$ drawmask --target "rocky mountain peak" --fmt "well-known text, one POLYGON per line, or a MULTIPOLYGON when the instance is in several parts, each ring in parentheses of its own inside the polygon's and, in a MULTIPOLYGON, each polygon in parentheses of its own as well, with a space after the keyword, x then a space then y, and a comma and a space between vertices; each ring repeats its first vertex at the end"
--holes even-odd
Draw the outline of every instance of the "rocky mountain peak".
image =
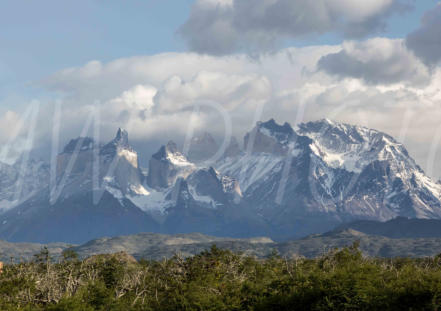
POLYGON ((192 162, 202 162, 209 159, 217 152, 219 147, 216 141, 210 133, 204 131, 199 133, 192 137, 189 150, 188 157, 192 162))
POLYGON ((266 122, 258 122, 253 130, 245 135, 244 142, 245 150, 251 148, 253 153, 270 153, 278 155, 285 155, 289 148, 289 144, 296 138, 296 134, 289 123, 284 123, 283 125, 277 124, 273 118, 266 122), (249 143, 253 143, 252 147, 249 143))
POLYGON ((128 148, 130 147, 129 144, 128 133, 126 130, 119 128, 116 135, 115 139, 113 141, 120 146, 124 148, 128 148))
POLYGON ((299 124, 296 133, 309 137, 313 142, 311 147, 315 154, 321 157, 332 167, 343 167, 351 171, 360 171, 369 164, 375 161, 389 161, 393 167, 400 167, 404 165, 409 169, 419 169, 414 161, 410 158, 408 153, 404 146, 388 135, 377 130, 367 128, 362 126, 352 125, 331 121, 326 119, 299 124))
POLYGON ((102 155, 112 157, 116 156, 118 152, 118 150, 126 150, 133 151, 129 143, 128 133, 127 131, 120 128, 119 128, 116 135, 114 139, 107 144, 102 147, 100 151, 100 155, 102 155))
POLYGON ((171 141, 170 141, 165 145, 161 146, 159 150, 154 154, 153 154, 152 158, 156 159, 157 160, 168 161, 169 156, 175 154, 180 154, 180 153, 175 142, 171 141))
POLYGON ((258 131, 266 135, 276 138, 279 142, 284 143, 294 136, 294 131, 290 124, 286 122, 282 125, 278 124, 274 119, 270 119, 269 121, 265 122, 259 122, 257 123, 257 127, 258 131))
POLYGON ((376 130, 361 126, 337 122, 326 119, 320 119, 322 120, 308 122, 299 124, 297 128, 298 134, 307 136, 317 141, 334 149, 343 144, 352 145, 376 142, 383 143, 399 144, 391 136, 376 130))
POLYGON ((158 152, 153 155, 149 162, 149 173, 147 178, 147 182, 149 186, 155 189, 170 187, 175 181, 177 177, 185 177, 193 171, 195 167, 194 163, 189 162, 187 158, 180 152, 178 150, 177 146, 173 141, 169 141, 166 146, 161 146, 158 152))
POLYGON ((165 147, 166 154, 167 153, 172 153, 170 154, 179 153, 178 148, 175 142, 173 141, 169 141, 165 147))

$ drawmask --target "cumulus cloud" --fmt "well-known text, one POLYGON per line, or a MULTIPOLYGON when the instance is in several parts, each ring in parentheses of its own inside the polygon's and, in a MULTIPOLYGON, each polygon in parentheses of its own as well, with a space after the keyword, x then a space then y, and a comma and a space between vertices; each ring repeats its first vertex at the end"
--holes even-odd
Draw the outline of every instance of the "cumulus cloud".
MULTIPOLYGON (((203 106, 205 101, 216 102, 231 118, 235 132, 240 134, 252 127, 255 112, 262 104, 269 103, 273 94, 278 93, 290 88, 296 88, 309 80, 308 73, 314 72, 317 61, 323 56, 339 50, 340 46, 316 46, 318 47, 292 48, 256 59, 243 55, 230 55, 222 57, 207 56, 194 53, 168 53, 149 56, 120 59, 107 63, 93 61, 82 66, 63 70, 42 81, 42 86, 63 96, 61 142, 78 136, 95 103, 101 103, 101 127, 104 140, 111 138, 117 127, 127 127, 133 140, 145 141, 153 139, 164 141, 186 133, 194 107, 203 104, 200 113, 193 121, 197 128, 209 127, 210 131, 222 135, 224 128, 221 111, 203 106)), ((48 139, 52 124, 48 122, 42 122, 38 129, 43 139, 48 139)), ((51 120, 53 116, 53 109, 49 107, 42 114, 41 119, 51 120)), ((264 113, 274 112, 267 104, 264 113)))
POLYGON ((32 149, 33 145, 31 141, 27 141, 27 136, 32 134, 35 129, 31 126, 36 115, 37 110, 33 110, 34 106, 27 111, 33 113, 32 115, 25 112, 23 116, 18 113, 9 110, 0 116, 0 162, 11 164, 15 162, 15 160, 21 153, 29 151, 32 149))
POLYGON ((105 100, 113 99, 125 91, 137 84, 159 87, 165 81, 174 76, 178 76, 185 80, 190 80, 201 71, 236 75, 245 74, 263 74, 269 76, 278 76, 282 70, 286 79, 290 79, 291 83, 299 80, 299 74, 303 68, 310 70, 314 68, 317 61, 322 56, 339 50, 340 46, 313 46, 315 47, 295 48, 285 49, 271 55, 263 56, 258 59, 252 59, 243 54, 217 57, 192 53, 164 53, 151 56, 144 56, 118 59, 107 63, 92 61, 83 66, 65 69, 58 72, 41 82, 42 86, 48 89, 64 95, 91 101, 96 99, 105 100), (290 71, 284 70, 291 67, 290 71))
POLYGON ((330 74, 343 78, 349 77, 353 78, 362 79, 370 84, 387 84, 404 82, 411 85, 418 85, 427 84, 430 80, 431 74, 429 69, 410 51, 406 47, 402 39, 373 38, 366 41, 348 41, 343 43, 342 50, 337 53, 330 54, 321 58, 318 64, 319 69, 323 70, 330 74))
MULTIPOLYGON (((377 128, 399 138, 402 132, 403 119, 406 112, 411 109, 413 118, 408 124, 407 136, 402 139, 419 164, 424 168, 432 141, 441 117, 440 68, 432 68, 432 79, 426 84, 410 83, 424 77, 415 67, 414 59, 400 42, 395 40, 385 41, 375 39, 350 48, 343 46, 321 46, 285 49, 273 54, 264 55, 257 60, 243 55, 232 55, 220 57, 207 56, 191 53, 177 53, 121 59, 106 63, 90 63, 80 67, 67 69, 55 74, 42 84, 48 88, 64 95, 62 103, 60 149, 67 140, 79 135, 97 100, 101 106, 101 140, 105 141, 114 137, 117 127, 125 127, 129 131, 131 140, 137 148, 153 140, 158 143, 141 156, 141 160, 146 161, 148 155, 169 139, 179 140, 184 138, 190 125, 196 129, 205 129, 223 139, 224 123, 220 107, 231 119, 234 135, 240 138, 253 126, 256 114, 263 105, 262 114, 257 113, 257 118, 264 120, 274 118, 280 122, 308 121, 326 117, 340 121, 377 128), (357 77, 338 79, 323 70, 317 70, 317 63, 327 55, 339 54, 344 51, 351 57, 369 64, 376 63, 379 71, 384 70, 381 76, 357 77), (193 116, 193 107, 206 101, 213 101, 219 104, 218 108, 207 107, 193 116), (409 64, 402 63, 409 56, 409 64), (397 76, 406 77, 401 82, 397 76), (416 77, 410 76, 413 69, 416 77)), ((40 117, 35 135, 39 145, 47 139, 46 150, 50 150, 52 133, 53 104, 46 104, 40 110, 40 117)), ((9 119, 15 122, 12 113, 9 119)))
POLYGON ((130 115, 135 112, 139 117, 144 119, 150 114, 151 110, 154 105, 153 99, 157 92, 157 90, 155 87, 148 85, 136 85, 128 90, 124 91, 121 95, 109 101, 106 105, 106 113, 112 112, 114 114, 118 115, 117 120, 126 123, 128 120, 130 115))
POLYGON ((425 13, 421 21, 421 25, 418 29, 407 36, 406 41, 408 48, 414 51, 416 55, 420 57, 424 62, 430 65, 436 65, 441 59, 441 34, 440 36, 441 28, 441 3, 438 3, 435 8, 425 13))
POLYGON ((218 72, 212 72, 202 71, 189 81, 183 81, 179 76, 173 76, 165 82, 163 88, 159 91, 154 100, 157 113, 166 113, 186 109, 193 106, 199 100, 215 101, 229 111, 233 110, 239 106, 247 106, 250 102, 266 100, 270 97, 271 89, 271 85, 267 78, 255 75, 230 75, 218 72))
POLYGON ((406 8, 405 0, 374 0, 370 1, 360 0, 263 0, 259 1, 251 0, 197 0, 193 5, 189 19, 180 27, 179 32, 187 42, 190 48, 196 52, 218 55, 226 54, 241 50, 249 50, 253 51, 271 48, 280 40, 288 38, 297 38, 312 35, 318 35, 330 32, 338 32, 349 38, 360 38, 373 33, 377 33, 385 29, 387 17, 396 12, 400 12, 406 8))
MULTIPOLYGON (((267 78, 255 74, 243 75, 201 71, 192 78, 188 79, 175 75, 164 81, 156 88, 150 85, 137 85, 125 91, 120 95, 101 104, 101 127, 104 132, 113 133, 114 129, 119 126, 125 127, 129 131, 132 138, 142 140, 161 137, 165 140, 169 136, 182 137, 188 131, 190 119, 193 123, 192 127, 196 129, 209 128, 213 133, 223 132, 224 123, 221 119, 227 115, 229 121, 239 123, 237 118, 243 114, 248 117, 250 112, 255 108, 256 104, 267 101, 271 94, 271 85, 267 78), (196 107, 200 108, 195 116, 194 112, 196 107)), ((75 105, 67 105, 64 109, 78 111, 78 101, 75 105)), ((85 115, 90 114, 90 109, 84 109, 81 113, 85 115)), ((73 115, 65 110, 64 114, 73 115)), ((86 119, 74 117, 73 119, 86 119)), ((86 104, 85 107, 93 108, 86 104)))

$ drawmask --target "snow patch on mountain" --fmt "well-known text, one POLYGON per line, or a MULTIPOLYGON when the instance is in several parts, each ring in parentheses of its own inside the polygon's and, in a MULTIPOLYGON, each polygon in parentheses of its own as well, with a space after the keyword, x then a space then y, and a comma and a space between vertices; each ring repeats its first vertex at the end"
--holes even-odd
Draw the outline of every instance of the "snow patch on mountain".
POLYGON ((0 213, 4 212, 13 208, 19 204, 21 202, 17 200, 11 201, 3 199, 3 200, 0 201, 0 213))
POLYGON ((255 183, 265 181, 267 177, 273 174, 281 171, 284 161, 284 157, 263 153, 261 154, 256 154, 240 156, 239 157, 229 158, 218 164, 217 169, 227 175, 236 178, 239 182, 242 192, 244 192, 255 183))
POLYGON ((135 152, 131 150, 125 149, 119 149, 117 154, 119 158, 120 157, 126 159, 134 168, 138 168, 138 154, 135 152))
POLYGON ((353 152, 348 152, 338 153, 328 149, 322 146, 317 142, 313 142, 310 146, 311 149, 314 154, 319 157, 331 167, 334 168, 342 168, 350 172, 360 173, 363 169, 366 164, 362 162, 360 156, 353 152))
POLYGON ((188 188, 191 195, 193 199, 199 202, 204 203, 205 203, 207 207, 214 209, 220 204, 216 202, 213 198, 207 195, 202 195, 198 194, 196 189, 192 186, 189 186, 188 188))
POLYGON ((176 166, 186 168, 184 167, 191 168, 195 168, 195 164, 189 162, 185 156, 178 152, 174 152, 176 153, 168 153, 166 158, 170 161, 170 163, 176 166))
POLYGON ((130 201, 138 207, 145 212, 152 213, 166 214, 168 208, 174 205, 173 201, 167 200, 166 198, 170 190, 166 191, 157 191, 153 189, 142 187, 144 189, 137 194, 131 194, 127 196, 130 201))

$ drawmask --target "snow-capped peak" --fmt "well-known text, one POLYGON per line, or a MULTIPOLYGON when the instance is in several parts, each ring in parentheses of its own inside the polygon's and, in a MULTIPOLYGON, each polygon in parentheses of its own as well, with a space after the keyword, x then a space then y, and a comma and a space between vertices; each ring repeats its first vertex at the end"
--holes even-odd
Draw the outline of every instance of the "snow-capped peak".
POLYGON ((178 149, 176 144, 172 141, 169 141, 166 146, 161 146, 161 147, 158 152, 153 155, 152 158, 160 161, 167 162, 175 166, 182 167, 192 167, 195 165, 189 161, 178 149))
POLYGON ((406 163, 414 168, 418 167, 415 163, 409 156, 407 151, 404 146, 396 141, 390 136, 382 132, 364 127, 335 122, 327 119, 299 124, 297 130, 298 134, 306 136, 312 139, 311 149, 315 154, 321 158, 332 167, 345 169, 354 172, 360 172, 369 164, 376 160, 381 161, 389 160, 398 165, 406 163))
POLYGON ((133 158, 133 155, 136 154, 136 153, 130 145, 129 143, 128 132, 119 128, 116 135, 114 139, 105 145, 100 149, 100 155, 105 156, 111 159, 113 159, 116 155, 121 154, 122 149, 123 150, 127 151, 122 153, 126 154, 129 153, 129 156, 133 158))
POLYGON ((197 167, 187 159, 178 149, 174 142, 170 141, 167 145, 161 147, 158 152, 153 155, 152 156, 149 162, 149 172, 147 178, 148 186, 154 189, 162 189, 171 187, 178 177, 186 177, 197 167))
POLYGON ((269 137, 276 139, 279 143, 283 144, 287 144, 293 137, 296 134, 290 124, 285 122, 283 125, 278 125, 274 119, 270 119, 269 121, 265 122, 258 122, 256 127, 259 132, 269 137))
POLYGON ((249 153, 267 153, 277 155, 286 155, 290 149, 294 147, 293 141, 295 143, 297 136, 292 127, 287 123, 280 125, 276 123, 273 119, 266 122, 258 122, 252 131, 246 134, 244 138, 244 142, 245 150, 249 153))

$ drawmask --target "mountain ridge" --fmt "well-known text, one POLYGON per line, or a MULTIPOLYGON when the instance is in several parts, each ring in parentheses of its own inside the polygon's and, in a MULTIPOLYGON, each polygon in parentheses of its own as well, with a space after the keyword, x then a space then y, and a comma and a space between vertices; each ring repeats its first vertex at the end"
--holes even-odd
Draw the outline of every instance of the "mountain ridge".
MULTIPOLYGON (((75 245, 64 243, 36 244, 32 243, 11 243, 0 240, 0 260, 5 261, 26 261, 34 259, 34 255, 39 253, 45 246, 54 260, 58 260, 66 250, 74 251, 82 259, 97 255, 119 253, 124 252, 138 259, 155 260, 161 260, 172 257, 177 254, 184 257, 190 257, 209 249, 214 245, 220 248, 259 258, 266 258, 276 253, 285 258, 300 257, 312 258, 321 256, 337 248, 348 247, 357 243, 364 256, 389 258, 400 257, 409 257, 418 258, 435 256, 441 254, 441 237, 421 237, 392 238, 385 236, 368 234, 349 228, 337 228, 323 234, 314 234, 300 239, 281 242, 277 242, 265 237, 256 237, 240 239, 236 238, 211 236, 198 233, 177 234, 139 233, 131 235, 127 235, 94 239, 80 245, 75 245)), ((425 222, 429 220, 421 220, 425 222)))
MULTIPOLYGON (((0 237, 20 242, 27 236, 39 237, 37 229, 32 226, 34 216, 49 229, 42 230, 67 237, 67 242, 83 242, 110 231, 105 226, 106 206, 113 206, 114 219, 110 223, 137 230, 164 233, 185 233, 199 231, 208 235, 243 237, 259 235, 281 240, 325 232, 340 224, 358 220, 386 221, 398 217, 441 219, 441 184, 433 182, 411 158, 404 146, 385 133, 364 127, 334 122, 326 119, 299 124, 293 128, 289 123, 279 124, 272 119, 266 122, 258 122, 254 128, 244 136, 243 150, 233 141, 233 152, 225 155, 210 166, 192 162, 172 141, 164 145, 151 157, 147 176, 139 165, 138 153, 130 146, 128 133, 120 128, 113 140, 106 144, 98 144, 90 138, 80 138, 69 142, 57 159, 57 181, 62 183, 57 202, 58 223, 68 224, 73 212, 78 219, 87 219, 88 210, 98 212, 89 225, 105 231, 90 230, 79 224, 68 232, 51 220, 53 205, 45 188, 40 189, 29 199, 0 214, 0 237), (25 222, 21 219, 24 214, 33 216, 25 222), (63 202, 82 202, 77 205, 63 202), (98 162, 99 171, 93 170, 98 162), (75 236, 82 236, 83 240, 79 241, 75 236), (99 150, 97 159, 95 150, 99 150), (139 225, 133 225, 143 219, 139 225)), ((213 144, 212 136, 204 132, 195 142, 213 144)), ((198 156, 208 150, 198 149, 198 156)))

